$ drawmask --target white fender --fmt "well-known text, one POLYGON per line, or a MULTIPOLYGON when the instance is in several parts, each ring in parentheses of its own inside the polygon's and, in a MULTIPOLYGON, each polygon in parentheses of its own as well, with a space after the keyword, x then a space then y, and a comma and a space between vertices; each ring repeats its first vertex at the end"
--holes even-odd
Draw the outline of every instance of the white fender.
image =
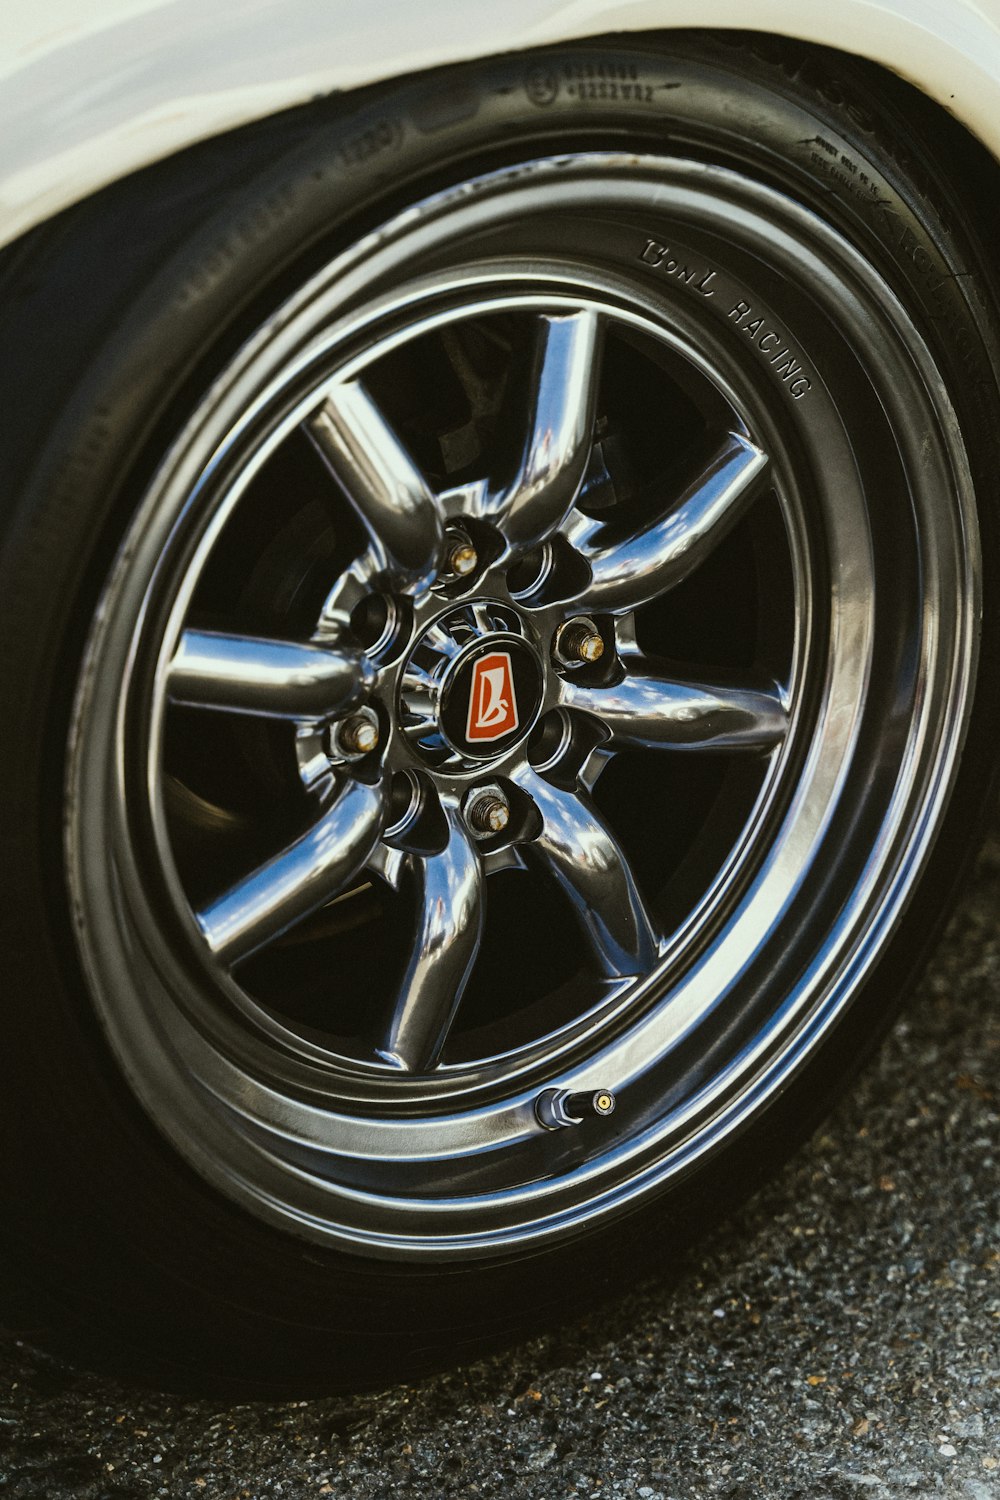
POLYGON ((603 33, 708 26, 752 28, 846 49, 893 68, 954 113, 1000 157, 1000 0, 753 0, 639 0, 424 0, 65 0, 6 0, 0 8, 0 243, 8 241, 71 203, 128 173, 202 139, 321 95, 463 59, 603 33))

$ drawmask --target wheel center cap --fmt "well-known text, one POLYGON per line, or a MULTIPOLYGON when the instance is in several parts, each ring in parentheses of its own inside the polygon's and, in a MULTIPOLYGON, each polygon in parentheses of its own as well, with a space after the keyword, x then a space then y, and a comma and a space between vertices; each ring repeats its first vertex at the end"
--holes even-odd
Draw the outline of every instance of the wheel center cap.
POLYGON ((542 690, 541 672, 536 652, 518 634, 490 633, 461 653, 443 680, 438 714, 440 727, 448 743, 464 758, 493 759, 523 737, 534 724, 542 690))
POLYGON ((400 680, 400 726, 407 740, 425 760, 442 769, 459 769, 501 757, 530 731, 537 719, 543 691, 542 666, 536 649, 526 638, 523 623, 514 609, 494 601, 479 601, 453 609, 433 623, 418 640, 406 662, 400 680))

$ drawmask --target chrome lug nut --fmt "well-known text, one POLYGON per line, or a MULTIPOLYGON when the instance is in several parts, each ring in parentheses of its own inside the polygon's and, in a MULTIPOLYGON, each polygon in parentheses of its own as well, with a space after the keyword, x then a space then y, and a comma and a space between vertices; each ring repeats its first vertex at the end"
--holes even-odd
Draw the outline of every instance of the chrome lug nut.
POLYGON ((465 530, 457 526, 449 526, 446 535, 446 549, 444 565, 444 573, 453 578, 465 578, 472 574, 479 565, 479 557, 475 546, 465 530))
POLYGON ((462 540, 452 548, 448 556, 448 564, 450 571, 459 577, 467 576, 475 570, 478 564, 478 555, 473 545, 468 540, 462 540))
POLYGON ((479 837, 489 837, 503 832, 509 824, 511 813, 510 807, 506 797, 499 786, 488 786, 479 788, 472 792, 465 804, 465 817, 474 834, 479 837))
POLYGON ((603 639, 594 621, 586 617, 581 617, 566 622, 557 629, 553 645, 553 653, 557 660, 568 666, 596 663, 603 656, 605 648, 603 639))
POLYGON ((606 1118, 614 1112, 616 1101, 613 1093, 606 1089, 578 1092, 561 1089, 548 1089, 541 1093, 535 1103, 535 1113, 538 1121, 545 1129, 557 1129, 575 1125, 588 1118, 606 1118))
POLYGON ((355 752, 365 754, 370 752, 376 748, 379 740, 378 726, 365 720, 358 720, 345 730, 343 738, 346 746, 355 752))
POLYGON ((357 759, 372 752, 379 745, 380 733, 378 720, 373 710, 363 707, 335 725, 331 734, 331 742, 333 753, 345 759, 357 759))

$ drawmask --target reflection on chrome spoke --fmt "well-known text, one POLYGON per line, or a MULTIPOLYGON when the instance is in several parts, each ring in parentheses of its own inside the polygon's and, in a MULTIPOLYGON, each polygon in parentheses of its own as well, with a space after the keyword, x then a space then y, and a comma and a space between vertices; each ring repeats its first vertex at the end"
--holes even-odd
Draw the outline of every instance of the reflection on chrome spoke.
POLYGON ((215 632, 187 630, 182 636, 169 669, 167 692, 172 702, 192 706, 199 706, 268 717, 308 720, 335 716, 356 705, 374 684, 375 672, 359 651, 351 647, 330 647, 215 632))
POLYGON ((405 1070, 419 1071, 431 1068, 442 1047, 478 955, 484 920, 485 889, 479 855, 458 809, 448 809, 449 837, 444 851, 429 855, 409 855, 404 882, 416 903, 418 918, 410 959, 377 1053, 385 1061, 405 1070))
POLYGON ((557 787, 528 768, 517 777, 521 787, 532 799, 541 815, 542 827, 537 839, 523 846, 523 854, 529 865, 552 877, 564 893, 603 972, 611 978, 647 971, 656 960, 658 945, 656 933, 622 849, 583 791, 570 792, 557 787))
POLYGON ((349 781, 327 813, 308 831, 201 911, 196 919, 215 957, 230 966, 268 943, 333 897, 365 864, 379 840, 386 818, 385 793, 381 782, 374 787, 360 781, 349 781))
POLYGON ((737 433, 727 433, 709 461, 656 522, 616 545, 584 552, 592 573, 592 581, 578 602, 580 608, 595 611, 636 608, 685 580, 726 536, 760 492, 769 461, 763 451, 737 433))
POLYGON ((534 367, 531 384, 531 409, 527 439, 515 480, 487 501, 487 514, 503 531, 509 546, 516 550, 536 545, 560 525, 577 498, 591 454, 596 396, 600 370, 601 320, 593 310, 568 315, 539 318, 534 367))
POLYGON ((308 433, 368 531, 385 583, 397 588, 420 587, 431 581, 439 564, 443 542, 443 524, 438 505, 420 471, 370 395, 358 381, 333 383, 324 401, 307 423, 308 433))
POLYGON ((769 749, 782 742, 788 730, 788 712, 777 688, 744 687, 717 683, 684 681, 644 670, 644 662, 637 671, 633 657, 622 680, 610 686, 588 687, 569 677, 562 686, 561 699, 563 706, 593 715, 610 731, 613 748, 657 748, 725 750, 729 751, 769 749))

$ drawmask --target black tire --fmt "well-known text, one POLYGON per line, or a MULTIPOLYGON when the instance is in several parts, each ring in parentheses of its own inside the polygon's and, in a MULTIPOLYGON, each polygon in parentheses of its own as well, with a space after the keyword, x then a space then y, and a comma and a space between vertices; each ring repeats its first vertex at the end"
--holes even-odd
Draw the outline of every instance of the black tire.
MULTIPOLYGON (((564 1313, 622 1282, 629 1263, 660 1264, 752 1191, 810 1133, 888 1025, 940 927, 975 842, 994 774, 991 664, 997 651, 996 475, 1000 473, 996 306, 983 233, 955 184, 988 170, 958 129, 902 85, 835 53, 737 37, 683 35, 586 43, 464 66, 311 106, 193 149, 113 186, 32 234, 0 261, 4 517, 0 556, 0 781, 4 788, 3 1252, 23 1307, 82 1338, 86 1352, 165 1384, 224 1383, 248 1391, 344 1387, 408 1377, 564 1313), (942 748, 919 789, 919 850, 901 845, 899 887, 872 909, 872 950, 819 1033, 728 1136, 604 1220, 581 1217, 565 1235, 448 1259, 369 1255, 280 1223, 203 1166, 211 1140, 178 1147, 180 1104, 168 1129, 101 989, 102 942, 94 912, 111 910, 74 838, 87 817, 83 760, 108 759, 94 697, 115 703, 120 685, 94 623, 123 569, 121 546, 185 426, 259 329, 281 338, 286 299, 401 210, 478 176, 543 157, 639 153, 722 169, 833 238, 910 332, 909 356, 936 416, 925 450, 953 482, 939 486, 939 524, 973 539, 958 568, 955 658, 974 670, 981 585, 980 679, 940 691, 942 748)), ((759 395, 792 466, 811 471, 802 396, 829 386, 865 488, 916 493, 904 422, 872 439, 872 408, 850 392, 888 377, 828 325, 816 286, 749 259, 745 245, 731 259, 754 283, 745 303, 701 313, 707 337, 759 395), (789 370, 778 374, 757 348, 769 325, 752 331, 758 294, 771 319, 801 335, 789 370)), ((861 795, 833 821, 844 859, 826 846, 806 904, 775 933, 782 952, 751 1002, 773 1017, 823 949, 829 923, 885 826, 861 795)), ((647 230, 625 216, 592 253, 669 307, 682 306, 667 232, 651 194, 647 230)), ((893 772, 893 744, 869 728, 868 781, 893 772)), ((596 1152, 600 1122, 586 1121, 572 1137, 596 1152)), ((720 241, 716 289, 733 279, 720 241)), ((898 546, 894 520, 874 551, 898 546)), ((890 635, 896 603, 877 622, 890 635)))

